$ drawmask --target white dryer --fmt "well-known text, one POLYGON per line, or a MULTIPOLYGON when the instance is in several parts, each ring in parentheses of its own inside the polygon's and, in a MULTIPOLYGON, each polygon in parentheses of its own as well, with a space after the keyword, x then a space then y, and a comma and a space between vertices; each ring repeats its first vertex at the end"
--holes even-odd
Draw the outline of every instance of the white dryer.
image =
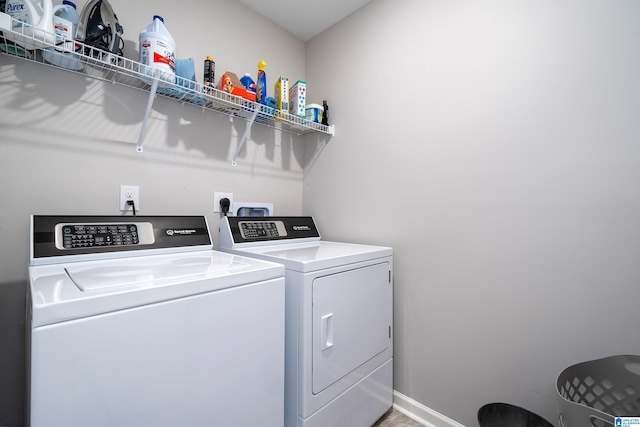
POLYGON ((284 269, 282 265, 212 250, 208 226, 204 217, 58 216, 33 216, 31 220, 31 247, 27 312, 28 332, 28 419, 32 427, 49 426, 81 427, 114 426, 282 426, 284 409, 284 269))
POLYGON ((322 240, 312 217, 226 217, 221 224, 220 235, 221 250, 249 257, 281 263, 285 266, 286 287, 285 390, 285 427, 367 427, 372 425, 391 408, 393 395, 393 260, 391 248, 326 241, 322 240))

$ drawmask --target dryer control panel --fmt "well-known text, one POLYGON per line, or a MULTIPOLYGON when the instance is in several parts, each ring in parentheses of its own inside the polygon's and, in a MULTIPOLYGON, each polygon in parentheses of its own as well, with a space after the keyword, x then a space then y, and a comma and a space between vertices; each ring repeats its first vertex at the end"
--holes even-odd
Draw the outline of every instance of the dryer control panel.
POLYGON ((289 242, 297 240, 303 241, 314 240, 320 240, 320 235, 318 230, 312 217, 225 217, 221 224, 221 233, 220 246, 223 248, 229 248, 236 244, 255 243, 265 244, 269 242, 276 245, 280 241, 285 241, 289 242))
POLYGON ((239 221, 238 224, 241 235, 244 239, 271 238, 283 237, 288 234, 282 221, 258 221, 252 220, 250 221, 239 221))

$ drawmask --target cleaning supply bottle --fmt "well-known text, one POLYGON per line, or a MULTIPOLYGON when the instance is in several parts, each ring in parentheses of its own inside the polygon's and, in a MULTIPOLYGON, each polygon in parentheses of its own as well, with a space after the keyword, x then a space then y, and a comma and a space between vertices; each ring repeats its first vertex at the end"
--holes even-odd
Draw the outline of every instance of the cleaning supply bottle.
POLYGON ((62 4, 53 7, 53 22, 56 40, 55 41, 56 47, 50 47, 42 51, 43 58, 48 62, 61 67, 76 70, 80 70, 84 68, 84 62, 79 60, 79 56, 72 53, 81 47, 79 43, 76 47, 74 40, 76 31, 78 26, 79 16, 75 4, 68 0, 64 0, 62 4))
POLYGON ((7 0, 5 7, 6 14, 13 18, 12 23, 12 31, 6 31, 3 37, 8 40, 13 41, 24 49, 31 50, 42 48, 55 44, 55 38, 53 25, 52 0, 7 0))
POLYGON ((256 88, 256 102, 262 104, 266 105, 267 101, 267 88, 266 75, 265 71, 266 63, 264 60, 261 60, 258 65, 258 70, 256 88))
POLYGON ((245 73, 243 77, 239 79, 246 91, 246 95, 243 95, 244 98, 255 103, 256 99, 256 85, 249 73, 245 73))
POLYGON ((215 85, 215 63, 211 56, 206 56, 204 63, 204 77, 203 81, 205 86, 214 87, 215 85))
MULTIPOLYGON (((75 4, 69 0, 64 0, 62 4, 53 7, 53 19, 54 29, 56 36, 56 45, 60 45, 64 41, 73 41, 79 20, 79 15, 75 4)), ((72 42, 68 42, 63 44, 65 49, 73 49, 74 43, 72 42)))
POLYGON ((174 40, 164 24, 164 19, 158 15, 154 15, 152 23, 143 29, 139 35, 140 49, 140 63, 144 66, 141 71, 145 74, 151 77, 155 77, 172 84, 176 82, 176 74, 175 53, 176 45, 174 40))
POLYGON ((250 73, 245 73, 243 77, 239 79, 241 80, 240 81, 248 92, 256 93, 256 85, 252 78, 251 77, 250 73))

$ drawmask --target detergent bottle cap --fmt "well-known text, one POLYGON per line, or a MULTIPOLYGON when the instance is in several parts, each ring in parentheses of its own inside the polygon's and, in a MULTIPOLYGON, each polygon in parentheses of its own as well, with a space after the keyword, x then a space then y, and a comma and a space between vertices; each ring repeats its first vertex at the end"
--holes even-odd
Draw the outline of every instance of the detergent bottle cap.
POLYGON ((266 67, 266 62, 263 60, 261 60, 258 65, 258 70, 264 71, 265 65, 266 67))
POLYGON ((72 6, 73 8, 77 8, 75 4, 75 3, 71 2, 73 1, 67 0, 63 0, 63 3, 61 4, 72 6))
POLYGON ((210 55, 206 56, 206 60, 210 60, 209 61, 213 60, 212 56, 208 56, 210 55))
POLYGON ((154 15, 153 20, 158 19, 162 22, 164 23, 164 20, 162 16, 158 15, 154 15))

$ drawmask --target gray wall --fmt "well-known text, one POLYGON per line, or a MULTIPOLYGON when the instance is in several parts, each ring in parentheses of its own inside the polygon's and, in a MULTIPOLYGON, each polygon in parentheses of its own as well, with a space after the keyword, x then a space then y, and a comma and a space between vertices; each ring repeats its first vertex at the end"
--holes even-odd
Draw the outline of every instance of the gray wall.
POLYGON ((0 55, 0 232, 0 425, 21 426, 24 389, 23 332, 29 214, 58 213, 115 214, 119 184, 140 185, 142 214, 206 214, 215 230, 220 218, 212 213, 213 191, 233 191, 237 200, 275 202, 277 214, 314 214, 325 238, 394 246, 396 259, 395 390, 470 427, 476 425, 476 410, 484 403, 503 400, 555 419, 554 378, 565 366, 609 354, 640 353, 634 327, 640 318, 637 308, 640 250, 638 140, 640 53, 638 49, 640 4, 633 1, 498 0, 486 1, 376 0, 306 45, 232 1, 198 2, 201 13, 175 14, 175 2, 159 1, 143 8, 141 2, 111 1, 128 37, 127 56, 136 58, 138 33, 156 13, 162 14, 178 45, 178 57, 196 57, 199 78, 202 57, 213 54, 219 71, 253 72, 260 58, 268 60, 268 76, 307 77, 310 101, 328 100, 337 135, 328 142, 315 136, 297 138, 256 127, 236 169, 228 166, 244 124, 162 99, 156 100, 143 155, 134 152, 146 98, 143 94, 0 55))
MULTIPOLYGON (((304 143, 303 138, 257 126, 252 130, 252 138, 240 154, 237 167, 231 167, 231 159, 246 125, 241 120, 231 124, 227 117, 159 97, 155 100, 142 155, 134 150, 148 96, 142 92, 94 81, 75 74, 1 55, 0 63, 0 426, 19 427, 23 422, 24 388, 24 320, 28 254, 28 227, 30 214, 118 214, 119 184, 139 185, 140 189, 140 214, 206 214, 217 244, 218 214, 213 213, 213 191, 233 192, 235 201, 274 202, 276 214, 301 214, 304 143)), ((214 56, 218 76, 227 69, 240 75, 250 71, 255 78, 258 61, 265 58, 271 86, 281 73, 293 79, 305 79, 305 43, 232 0, 190 2, 189 13, 176 13, 175 1, 137 2, 109 0, 126 31, 125 57, 138 59, 138 35, 156 13, 164 16, 166 25, 176 41, 178 58, 195 57, 198 81, 202 80, 202 61, 206 55, 214 56)), ((80 9, 86 1, 76 2, 80 9)))
POLYGON ((373 0, 367 6, 307 44, 307 72, 310 95, 323 94, 329 101, 337 135, 324 147, 305 177, 303 210, 316 216, 324 238, 390 245, 395 248, 395 390, 467 426, 477 425, 476 410, 485 403, 500 401, 526 407, 555 423, 554 379, 561 370, 577 362, 612 354, 639 353, 640 245, 640 49, 640 1, 497 0, 487 1, 373 0))

